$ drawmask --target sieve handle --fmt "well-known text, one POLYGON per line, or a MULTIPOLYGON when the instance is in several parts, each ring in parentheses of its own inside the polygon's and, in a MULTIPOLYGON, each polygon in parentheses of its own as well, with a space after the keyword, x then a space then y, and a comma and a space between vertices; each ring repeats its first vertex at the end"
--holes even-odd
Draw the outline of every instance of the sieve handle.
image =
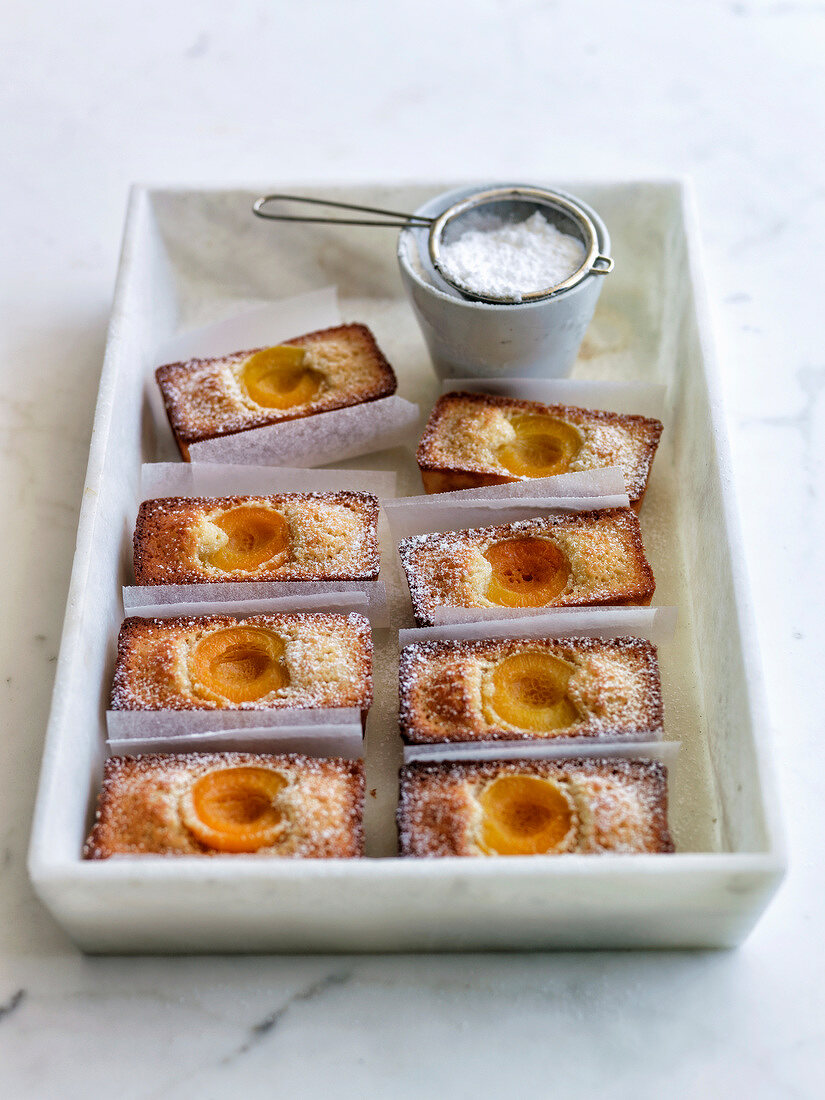
POLYGON ((405 228, 412 227, 430 227, 433 219, 417 215, 349 203, 285 194, 271 194, 257 198, 253 205, 253 213, 259 217, 269 220, 306 223, 405 228), (264 208, 273 202, 286 202, 381 215, 380 219, 335 218, 323 216, 302 216, 269 211, 264 208))
POLYGON ((602 255, 597 255, 591 264, 590 273, 595 274, 608 274, 614 269, 614 260, 610 257, 602 255))

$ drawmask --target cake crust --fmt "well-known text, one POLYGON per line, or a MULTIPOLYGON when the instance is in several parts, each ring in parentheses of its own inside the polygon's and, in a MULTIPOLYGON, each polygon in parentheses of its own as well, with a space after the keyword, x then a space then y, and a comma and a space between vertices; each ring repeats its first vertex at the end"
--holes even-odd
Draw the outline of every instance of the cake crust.
POLYGON ((411 536, 401 541, 398 551, 407 577, 416 622, 420 626, 432 625, 436 607, 501 607, 486 596, 493 570, 485 555, 496 544, 521 540, 543 540, 570 574, 560 591, 542 603, 528 606, 566 607, 604 605, 648 605, 655 591, 655 580, 644 550, 638 518, 630 508, 560 514, 493 526, 452 532, 411 536))
POLYGON ((346 616, 327 613, 295 613, 275 615, 176 617, 165 619, 131 617, 121 624, 110 704, 111 710, 168 710, 358 708, 364 720, 373 698, 372 677, 372 640, 369 620, 355 613, 346 616), (197 647, 221 632, 236 629, 262 631, 278 640, 277 662, 283 666, 283 674, 261 698, 236 702, 205 681, 197 666, 197 647))
POLYGON ((570 807, 570 830, 553 851, 532 853, 538 855, 624 853, 668 853, 675 850, 667 824, 667 770, 661 763, 648 761, 569 758, 562 760, 514 760, 506 762, 469 762, 415 763, 401 769, 401 798, 397 817, 401 856, 424 857, 482 857, 494 854, 485 849, 482 835, 485 815, 479 800, 494 781, 506 777, 532 777, 551 781, 563 794, 570 807))
MULTIPOLYGON (((346 491, 339 492, 283 493, 265 496, 173 497, 144 501, 139 508, 133 540, 135 583, 140 586, 147 585, 261 581, 324 581, 375 580, 379 574, 380 556, 377 531, 378 499, 372 494, 346 491), (225 562, 216 565, 215 558, 233 541, 222 527, 226 513, 237 514, 243 509, 257 517, 267 517, 284 528, 272 546, 272 556, 245 568, 225 562)), ((240 535, 254 541, 254 532, 240 535)))
POLYGON ((514 474, 501 461, 498 451, 516 437, 511 418, 519 416, 548 416, 573 426, 581 436, 581 447, 564 471, 576 472, 614 466, 622 469, 631 506, 638 511, 645 493, 651 467, 664 426, 656 419, 560 404, 551 405, 485 394, 454 392, 443 395, 435 404, 418 447, 417 459, 425 489, 429 493, 529 480, 529 475, 514 474))
POLYGON ((410 744, 502 740, 598 739, 633 740, 642 732, 661 736, 663 724, 661 685, 656 648, 647 640, 628 637, 605 640, 589 638, 534 638, 414 643, 402 650, 399 669, 400 725, 403 740, 410 744), (514 658, 529 665, 516 674, 530 678, 522 686, 527 699, 526 718, 499 704, 495 671, 512 664, 514 658), (537 679, 547 658, 561 670, 562 682, 544 687, 537 679), (537 695, 540 706, 542 693, 564 700, 564 709, 558 717, 549 706, 543 712, 529 707, 537 695))
POLYGON ((189 460, 189 444, 372 401, 396 393, 397 380, 392 368, 379 348, 371 331, 364 324, 347 324, 316 331, 287 340, 282 344, 304 348, 307 353, 307 366, 324 378, 321 389, 312 399, 284 410, 256 404, 242 382, 243 368, 249 359, 264 348, 239 351, 220 358, 195 359, 163 365, 154 372, 163 397, 170 425, 184 460, 189 460))
POLYGON ((190 827, 187 799, 195 782, 208 773, 232 768, 263 769, 286 781, 276 800, 285 825, 271 841, 252 852, 257 857, 319 858, 352 858, 364 855, 362 820, 364 792, 364 762, 338 759, 316 759, 297 754, 229 753, 154 754, 132 757, 113 757, 106 761, 94 824, 83 850, 83 858, 95 861, 117 855, 227 855, 202 841, 190 827))

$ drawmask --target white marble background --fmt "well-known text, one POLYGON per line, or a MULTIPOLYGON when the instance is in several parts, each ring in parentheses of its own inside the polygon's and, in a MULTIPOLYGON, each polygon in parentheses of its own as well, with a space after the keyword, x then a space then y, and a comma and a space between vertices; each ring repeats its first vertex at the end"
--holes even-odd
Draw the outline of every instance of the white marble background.
POLYGON ((760 0, 671 4, 655 0, 475 0, 471 2, 158 2, 11 0, 2 20, 2 301, 0 429, 4 494, 0 570, 3 585, 0 768, 0 1092, 7 1097, 246 1097, 539 1095, 812 1097, 822 1095, 823 1013, 821 701, 824 393, 822 262, 825 251, 825 4, 760 0), (128 183, 133 180, 219 183, 627 176, 690 173, 696 184, 742 515, 792 856, 789 879, 744 948, 730 953, 337 958, 85 959, 71 946, 33 897, 25 875, 25 854, 128 183))

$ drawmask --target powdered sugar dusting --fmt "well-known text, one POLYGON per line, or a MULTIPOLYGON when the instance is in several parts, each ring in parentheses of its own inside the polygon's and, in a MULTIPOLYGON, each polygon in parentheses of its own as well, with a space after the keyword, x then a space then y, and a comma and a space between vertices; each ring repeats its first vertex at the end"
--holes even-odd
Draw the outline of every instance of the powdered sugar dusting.
POLYGON ((256 581, 342 580, 373 580, 378 577, 380 559, 377 530, 379 500, 370 493, 344 492, 285 493, 268 496, 194 497, 170 497, 142 502, 139 510, 134 537, 134 569, 137 585, 180 584, 256 581), (223 512, 244 506, 271 511, 287 521, 289 532, 286 551, 250 570, 217 568, 208 562, 209 555, 227 539, 215 522, 223 512))
POLYGON ((128 618, 121 627, 110 705, 112 710, 257 710, 275 708, 301 708, 354 707, 365 713, 372 703, 372 639, 369 621, 360 615, 296 614, 277 615, 180 617, 165 619, 128 618), (192 654, 197 643, 213 631, 238 626, 258 627, 276 632, 285 642, 284 663, 289 674, 288 684, 252 702, 236 703, 207 698, 198 692, 190 673, 192 654))
POLYGON ((561 232, 537 210, 526 220, 515 223, 496 220, 465 231, 452 242, 441 244, 441 266, 450 279, 470 291, 484 296, 522 301, 523 295, 551 289, 573 275, 585 260, 585 248, 577 237, 561 232))
POLYGON ((115 855, 227 855, 207 848, 186 827, 181 812, 182 799, 200 776, 217 769, 251 766, 275 770, 288 781, 279 799, 288 824, 283 834, 271 845, 257 849, 254 857, 327 858, 349 858, 363 855, 362 817, 364 792, 364 763, 333 758, 319 759, 293 754, 228 753, 158 754, 130 757, 114 757, 107 760, 94 826, 83 850, 85 859, 103 859, 115 855))
POLYGON ((494 607, 485 592, 491 576, 491 567, 483 553, 489 546, 504 539, 528 536, 546 538, 559 546, 570 564, 570 576, 564 590, 547 606, 581 606, 649 602, 655 587, 653 575, 644 553, 638 519, 630 509, 610 509, 601 511, 577 513, 531 519, 503 525, 452 532, 412 536, 399 543, 399 553, 407 577, 417 625, 433 625, 432 613, 436 607, 494 607))
POLYGON ((645 640, 627 637, 608 640, 574 637, 565 639, 535 638, 457 642, 428 642, 411 644, 402 651, 399 670, 401 733, 410 744, 499 740, 542 740, 556 738, 638 740, 639 731, 662 732, 661 685, 655 646, 645 640), (521 729, 499 718, 494 722, 487 702, 490 674, 504 658, 523 653, 549 653, 575 669, 567 688, 568 697, 578 712, 578 720, 566 727, 543 731, 521 729))
POLYGON ((662 763, 636 760, 595 759, 551 761, 515 760, 506 762, 411 764, 401 770, 401 799, 398 817, 401 855, 418 857, 485 856, 477 841, 482 812, 478 798, 494 779, 508 775, 528 775, 555 780, 575 807, 574 830, 565 846, 565 851, 579 854, 669 852, 674 850, 667 823, 667 771, 662 763))
POLYGON ((421 469, 461 473, 494 474, 509 481, 530 480, 526 476, 514 474, 498 459, 499 449, 515 439, 511 417, 525 414, 553 417, 575 426, 582 436, 582 447, 570 462, 569 470, 574 472, 617 466, 622 470, 631 503, 638 503, 643 496, 662 430, 661 422, 652 418, 559 404, 552 405, 485 394, 453 392, 444 395, 436 402, 418 447, 417 460, 421 469))
POLYGON ((309 367, 324 376, 318 395, 303 404, 282 410, 260 406, 253 402, 239 381, 246 363, 260 348, 237 352, 220 358, 191 360, 162 366, 155 371, 171 427, 184 452, 190 443, 378 399, 395 392, 397 385, 395 374, 378 347, 370 330, 365 325, 351 324, 314 332, 282 343, 305 347, 309 367))

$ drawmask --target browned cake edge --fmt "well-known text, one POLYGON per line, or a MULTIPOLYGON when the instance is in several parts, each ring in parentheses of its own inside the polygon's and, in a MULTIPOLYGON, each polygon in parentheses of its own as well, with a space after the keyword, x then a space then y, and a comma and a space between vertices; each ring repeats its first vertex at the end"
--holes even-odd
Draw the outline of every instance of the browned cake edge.
MULTIPOLYGON (((220 583, 227 581, 225 577, 214 577, 181 567, 172 577, 157 578, 152 567, 155 551, 153 535, 156 514, 176 510, 185 516, 193 508, 219 509, 263 501, 276 505, 288 500, 325 500, 347 506, 362 518, 369 543, 370 567, 358 572, 323 576, 323 581, 364 581, 377 579, 380 569, 380 549, 378 539, 379 502, 375 494, 347 490, 330 492, 289 492, 267 495, 239 495, 220 497, 165 497, 140 502, 133 537, 133 569, 136 586, 163 584, 220 583)), ((228 579, 233 583, 257 582, 282 579, 259 574, 241 578, 233 575, 228 579)), ((302 578, 286 578, 291 582, 302 578)))
MULTIPOLYGON (((128 688, 129 672, 128 661, 131 648, 137 636, 151 629, 231 626, 238 623, 265 623, 274 627, 279 623, 307 620, 320 621, 330 624, 341 622, 356 632, 362 643, 362 654, 358 662, 357 679, 363 682, 361 717, 363 727, 373 700, 373 643, 371 627, 368 619, 359 613, 339 614, 324 612, 293 612, 280 614, 184 616, 161 618, 128 617, 122 622, 118 637, 115 669, 109 699, 109 710, 137 711, 155 709, 131 701, 128 688)), ((230 710, 311 709, 309 705, 286 702, 268 706, 249 704, 219 708, 206 702, 180 699, 175 706, 160 708, 185 711, 221 709, 230 710)))
POLYGON ((479 535, 485 538, 497 539, 526 530, 538 522, 546 522, 552 527, 561 526, 565 527, 586 526, 588 522, 600 519, 614 519, 628 530, 640 576, 640 583, 623 594, 601 600, 598 605, 580 603, 550 604, 546 606, 648 606, 655 591, 655 578, 645 552, 638 517, 630 507, 571 513, 557 516, 517 521, 512 523, 452 532, 414 535, 401 540, 397 548, 407 578, 416 625, 420 627, 433 626, 434 622, 425 607, 418 587, 415 582, 415 554, 448 540, 461 544, 479 535))
POLYGON ((657 419, 634 414, 622 414, 579 406, 560 404, 549 405, 540 402, 462 391, 456 391, 442 395, 434 406, 424 430, 416 452, 416 458, 426 493, 433 493, 517 482, 527 479, 521 477, 492 471, 485 467, 461 466, 450 466, 434 460, 431 454, 442 421, 451 404, 469 402, 484 407, 515 409, 529 413, 552 415, 564 420, 571 412, 584 413, 592 420, 604 423, 633 424, 644 425, 644 438, 638 441, 645 460, 646 472, 644 487, 639 491, 629 495, 631 507, 638 512, 645 494, 650 470, 663 430, 663 424, 657 419))
POLYGON ((280 342, 287 345, 302 346, 319 342, 334 335, 348 333, 356 334, 367 343, 367 353, 373 356, 380 378, 375 384, 361 391, 357 396, 342 395, 327 402, 322 410, 314 410, 291 412, 287 410, 255 416, 251 414, 251 422, 242 428, 215 429, 190 432, 182 422, 179 411, 181 406, 166 384, 178 374, 206 364, 242 360, 265 349, 260 347, 211 358, 196 358, 162 365, 155 370, 155 377, 163 398, 167 418, 183 459, 189 461, 189 445, 193 443, 242 433, 256 428, 297 419, 359 404, 364 404, 394 394, 397 389, 397 378, 393 369, 379 347, 371 330, 365 324, 349 323, 318 330, 280 342))
POLYGON ((462 727, 458 720, 450 727, 448 736, 432 724, 415 704, 413 694, 419 679, 421 665, 429 658, 494 654, 502 658, 529 648, 549 648, 556 645, 572 647, 580 652, 614 649, 634 654, 641 661, 650 711, 650 722, 633 728, 588 728, 574 733, 562 732, 555 736, 585 740, 615 736, 630 737, 635 732, 663 731, 663 705, 657 651, 652 643, 644 639, 626 636, 606 640, 586 637, 570 637, 556 638, 546 636, 503 639, 487 639, 460 641, 432 641, 413 643, 401 650, 399 662, 399 724, 402 740, 407 744, 422 744, 504 740, 551 741, 556 738, 543 736, 538 732, 497 727, 485 723, 483 731, 475 732, 462 727))
MULTIPOLYGON (((350 823, 351 850, 327 858, 357 858, 364 856, 363 812, 365 789, 364 764, 362 760, 352 761, 339 758, 316 758, 298 754, 225 752, 213 753, 151 754, 111 757, 104 762, 104 773, 97 801, 93 826, 81 852, 83 860, 104 860, 118 853, 109 847, 105 839, 114 805, 125 773, 139 771, 147 772, 147 778, 170 762, 187 766, 203 765, 296 767, 302 769, 319 768, 336 773, 346 779, 351 795, 349 811, 350 823)), ((216 855, 193 838, 193 845, 202 850, 191 854, 216 855)), ((167 856, 172 853, 149 853, 144 854, 167 856)))
MULTIPOLYGON (((526 773, 542 777, 577 768, 583 768, 593 772, 606 768, 614 774, 635 772, 635 781, 644 785, 653 804, 652 827, 656 840, 655 852, 665 854, 674 852, 675 848, 668 824, 667 767, 658 761, 579 757, 572 756, 556 760, 515 759, 506 761, 440 762, 416 762, 400 768, 400 797, 396 817, 399 841, 399 853, 402 857, 429 858, 450 856, 465 857, 473 853, 457 850, 465 826, 463 808, 452 802, 445 791, 440 805, 435 806, 436 826, 439 830, 441 848, 435 852, 416 828, 415 818, 422 790, 453 778, 478 780, 493 779, 497 774, 526 773)), ((542 858, 558 858, 551 854, 542 858)), ((509 856, 485 858, 514 858, 509 856)))
POLYGON ((482 407, 516 409, 534 414, 556 416, 563 420, 572 414, 584 414, 593 421, 644 426, 643 438, 638 439, 639 449, 646 467, 645 485, 637 492, 629 494, 630 506, 638 511, 645 496, 650 469, 663 429, 662 421, 656 419, 626 412, 613 412, 574 405, 547 405, 539 401, 531 401, 491 394, 478 394, 456 390, 452 393, 441 395, 434 405, 418 445, 416 456, 423 485, 428 493, 440 493, 489 485, 502 485, 526 480, 526 478, 493 471, 482 465, 446 465, 433 459, 431 451, 437 439, 442 420, 450 407, 463 401, 482 407))

